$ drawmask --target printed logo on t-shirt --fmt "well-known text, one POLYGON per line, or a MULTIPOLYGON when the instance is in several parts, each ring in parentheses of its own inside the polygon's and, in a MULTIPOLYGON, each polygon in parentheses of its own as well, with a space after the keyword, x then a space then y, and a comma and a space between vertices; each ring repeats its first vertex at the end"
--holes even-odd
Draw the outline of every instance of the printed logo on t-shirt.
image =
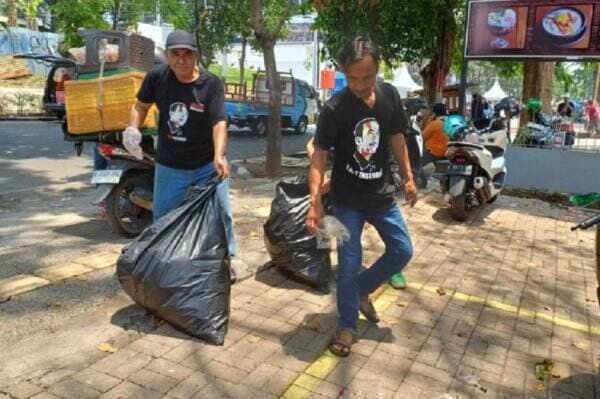
POLYGON ((346 171, 363 180, 373 180, 381 178, 383 173, 382 167, 375 164, 373 157, 379 147, 380 135, 380 130, 378 122, 375 118, 369 117, 358 122, 354 129, 354 135, 356 151, 353 155, 353 162, 349 162, 346 166, 346 171))
POLYGON ((204 112, 204 104, 200 102, 194 102, 190 103, 190 109, 191 111, 200 112, 204 112))
POLYGON ((186 123, 188 119, 188 112, 187 108, 185 104, 181 102, 175 102, 170 105, 169 110, 169 117, 168 126, 170 131, 169 138, 176 141, 186 142, 187 138, 183 136, 183 127, 186 123))

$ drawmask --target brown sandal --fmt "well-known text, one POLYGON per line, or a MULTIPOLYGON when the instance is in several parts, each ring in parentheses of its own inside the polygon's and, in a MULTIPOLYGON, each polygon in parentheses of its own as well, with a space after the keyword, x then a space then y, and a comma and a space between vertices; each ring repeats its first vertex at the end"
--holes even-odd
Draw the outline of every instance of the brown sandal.
POLYGON ((335 355, 341 357, 348 357, 351 351, 351 347, 354 341, 354 337, 351 332, 347 330, 343 330, 349 332, 352 338, 350 345, 345 341, 341 339, 341 332, 342 330, 338 330, 332 338, 328 346, 329 350, 335 355))
POLYGON ((362 300, 361 301, 359 309, 360 313, 369 321, 373 323, 377 323, 381 320, 378 316, 377 312, 371 300, 369 298, 368 301, 366 305, 365 306, 362 300))

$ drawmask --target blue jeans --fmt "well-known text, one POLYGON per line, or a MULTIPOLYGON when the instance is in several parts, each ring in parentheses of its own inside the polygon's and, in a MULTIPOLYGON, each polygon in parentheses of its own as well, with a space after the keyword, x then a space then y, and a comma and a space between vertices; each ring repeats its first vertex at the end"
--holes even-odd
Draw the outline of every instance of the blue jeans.
MULTIPOLYGON (((185 195, 189 187, 197 185, 205 185, 216 173, 212 162, 199 168, 190 170, 172 168, 156 163, 155 168, 154 191, 153 197, 154 207, 154 221, 165 215, 183 203, 185 195)), ((218 199, 224 212, 224 219, 228 243, 229 256, 235 256, 236 250, 236 244, 233 229, 233 220, 229 197, 229 179, 225 179, 218 185, 216 190, 218 199)))
POLYGON ((349 241, 342 243, 338 248, 337 304, 339 317, 338 328, 356 332, 360 300, 374 291, 394 274, 400 272, 407 265, 413 254, 413 249, 410 236, 400 211, 396 203, 392 203, 388 206, 378 209, 358 210, 346 207, 334 206, 333 215, 348 228, 350 235, 349 241), (365 222, 372 224, 385 244, 385 252, 369 269, 362 268, 362 255, 361 236, 365 222))

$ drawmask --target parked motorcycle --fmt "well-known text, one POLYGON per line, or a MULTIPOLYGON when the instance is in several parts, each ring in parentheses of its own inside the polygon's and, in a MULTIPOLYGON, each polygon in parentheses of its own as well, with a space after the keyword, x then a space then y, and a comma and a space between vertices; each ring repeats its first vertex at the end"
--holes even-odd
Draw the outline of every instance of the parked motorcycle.
MULTIPOLYGON (((410 122, 409 127, 405 135, 405 139, 413 174, 415 177, 419 174, 421 160, 423 152, 423 139, 421 130, 419 125, 422 117, 420 111, 413 115, 410 115, 409 120, 410 122)), ((397 192, 402 192, 404 187, 404 180, 402 171, 396 160, 391 149, 392 153, 391 158, 391 163, 390 167, 396 191, 397 192)))
POLYGON ((540 112, 537 112, 534 117, 534 121, 527 124, 527 130, 528 136, 526 140, 523 144, 533 147, 547 147, 552 146, 555 133, 554 125, 550 118, 540 112))
POLYGON ((142 141, 143 159, 139 160, 133 156, 119 144, 99 144, 99 151, 108 161, 107 169, 94 171, 91 181, 97 187, 93 202, 91 203, 99 205, 105 203, 107 220, 114 232, 124 237, 135 237, 153 222, 153 192, 154 170, 154 157, 153 146, 148 138, 142 141))
POLYGON ((507 171, 505 163, 505 153, 507 145, 506 127, 501 119, 497 118, 492 119, 490 124, 487 128, 479 130, 468 127, 462 116, 452 115, 445 120, 444 131, 451 137, 448 147, 447 156, 449 163, 447 171, 441 180, 441 188, 449 204, 452 217, 458 221, 466 221, 470 211, 477 207, 495 201, 502 191, 507 171))

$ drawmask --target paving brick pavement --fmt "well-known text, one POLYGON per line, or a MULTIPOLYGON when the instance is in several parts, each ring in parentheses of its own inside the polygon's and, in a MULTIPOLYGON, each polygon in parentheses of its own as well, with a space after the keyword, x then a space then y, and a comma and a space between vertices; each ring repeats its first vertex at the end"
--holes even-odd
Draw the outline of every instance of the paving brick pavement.
MULTIPOLYGON (((432 193, 412 209, 402 208, 415 243, 415 257, 406 270, 410 286, 401 292, 383 286, 375 302, 383 320, 377 327, 361 321, 358 340, 349 359, 340 359, 329 354, 325 347, 335 327, 335 294, 322 295, 286 278, 271 268, 232 287, 230 330, 223 347, 212 346, 177 331, 166 324, 129 337, 116 347, 116 353, 104 354, 90 364, 83 362, 35 376, 24 375, 13 383, 0 384, 0 397, 120 398, 302 398, 543 398, 547 397, 600 398, 600 379, 596 373, 595 356, 600 353, 600 312, 596 301, 592 233, 570 231, 564 210, 536 200, 501 197, 495 204, 475 214, 471 221, 460 225, 449 218, 438 195, 432 193), (534 374, 535 363, 548 358, 555 363, 554 375, 547 381, 537 381, 534 374)), ((254 267, 269 262, 262 241, 262 226, 273 192, 273 183, 266 181, 234 189, 235 218, 242 259, 254 267)), ((373 261, 383 249, 372 228, 365 229, 365 261, 373 261)), ((89 268, 102 267, 105 261, 94 263, 90 258, 77 264, 89 268)))

